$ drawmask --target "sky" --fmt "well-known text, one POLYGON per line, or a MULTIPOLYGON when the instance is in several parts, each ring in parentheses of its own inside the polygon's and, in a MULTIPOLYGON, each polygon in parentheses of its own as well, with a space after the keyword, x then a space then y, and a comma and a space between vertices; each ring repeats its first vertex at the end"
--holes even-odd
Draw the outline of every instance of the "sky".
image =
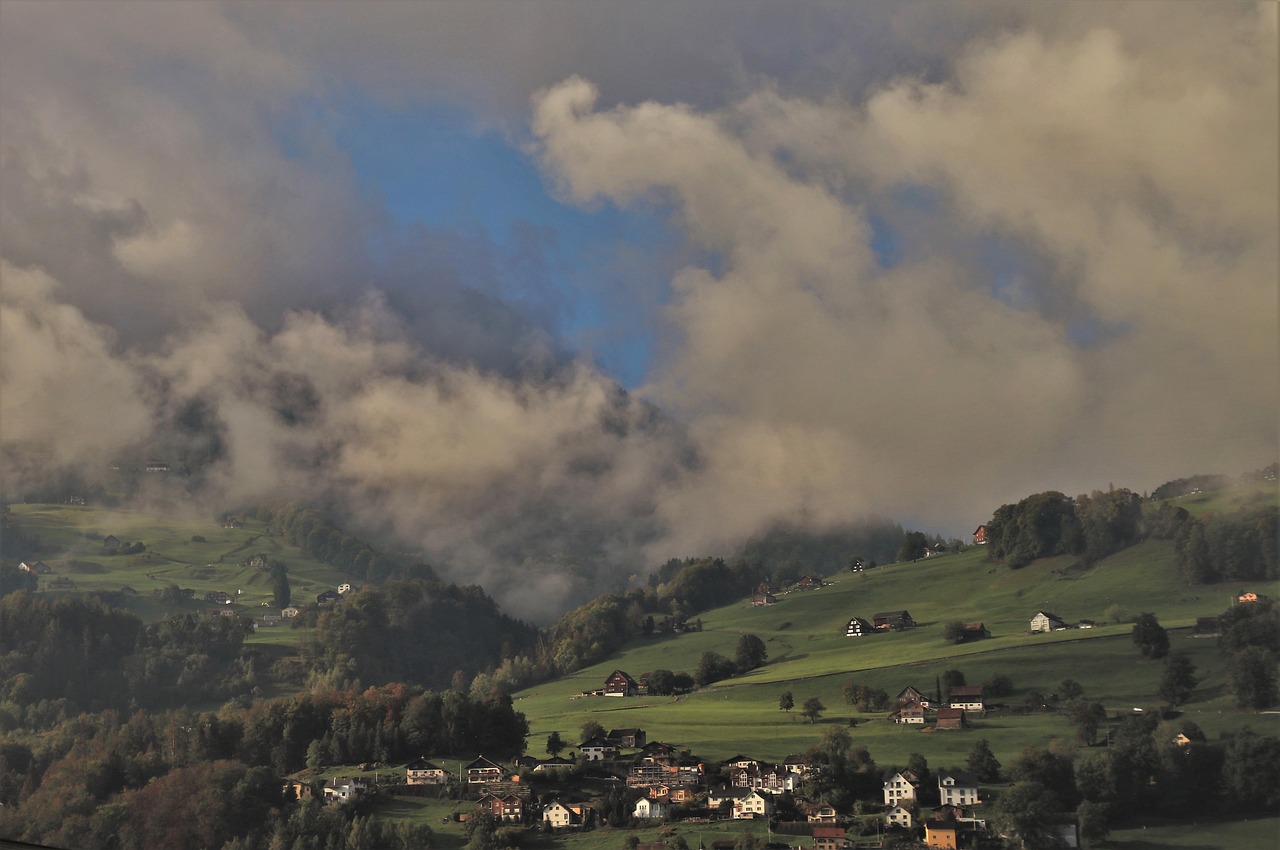
POLYGON ((196 452, 206 460, 193 510, 301 497, 322 502, 401 551, 422 552, 450 578, 479 582, 517 614, 544 621, 571 603, 640 578, 667 558, 722 554, 778 522, 823 529, 876 514, 943 536, 964 536, 1002 504, 1042 490, 1147 489, 1191 473, 1237 474, 1274 462, 1280 447, 1280 354, 1278 350, 1277 7, 1274 3, 701 2, 82 3, 0 1, 0 471, 10 492, 70 469, 101 477, 114 457, 196 452))

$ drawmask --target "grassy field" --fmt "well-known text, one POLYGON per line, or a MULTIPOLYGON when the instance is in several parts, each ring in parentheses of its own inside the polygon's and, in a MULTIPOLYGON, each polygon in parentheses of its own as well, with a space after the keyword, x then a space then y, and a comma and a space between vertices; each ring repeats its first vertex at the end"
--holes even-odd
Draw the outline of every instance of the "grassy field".
MULTIPOLYGON (((894 695, 908 684, 930 693, 943 670, 958 669, 975 685, 999 672, 1012 677, 1016 691, 1005 703, 1020 703, 1030 690, 1052 695, 1066 677, 1081 682, 1088 698, 1102 702, 1114 714, 1155 705, 1161 663, 1143 660, 1132 643, 1129 623, 1103 623, 1108 609, 1117 605, 1125 616, 1150 610, 1171 630, 1174 648, 1189 653, 1203 682, 1186 712, 1211 735, 1245 724, 1276 729, 1275 717, 1236 712, 1226 691, 1225 665, 1212 640, 1189 637, 1194 618, 1218 613, 1230 604, 1226 587, 1190 588, 1177 581, 1171 544, 1162 540, 1139 545, 1086 571, 1071 571, 1071 559, 1052 559, 1014 571, 987 563, 983 549, 856 574, 841 573, 822 589, 788 594, 776 605, 756 609, 743 602, 702 614, 703 632, 647 638, 605 662, 516 694, 518 706, 531 720, 530 751, 537 753, 551 730, 572 741, 588 719, 609 727, 642 726, 652 738, 685 745, 712 760, 743 752, 774 759, 813 746, 826 724, 857 722, 853 735, 883 764, 903 763, 909 753, 920 752, 939 764, 956 766, 978 737, 987 737, 1000 760, 1009 761, 1027 744, 1071 744, 1075 733, 1057 712, 987 717, 962 733, 924 733, 887 722, 883 713, 863 716, 844 704, 841 689, 850 681, 864 682, 894 695), (769 662, 755 671, 678 698, 573 698, 580 692, 597 688, 615 667, 635 675, 658 668, 693 672, 703 651, 712 650, 732 658, 739 636, 757 634, 769 650, 769 662), (860 638, 843 637, 848 618, 904 608, 922 625, 904 632, 860 638), (985 622, 993 638, 956 646, 942 640, 942 623, 954 619, 985 622), (1043 608, 1071 621, 1097 619, 1099 627, 1030 635, 1029 618, 1043 608), (797 707, 808 697, 817 696, 829 709, 817 726, 777 709, 782 691, 792 691, 797 707)), ((1257 592, 1277 594, 1280 583, 1258 583, 1257 592)))
MULTIPOLYGON (((255 553, 286 563, 294 600, 307 602, 324 589, 334 588, 345 579, 342 573, 312 558, 276 536, 269 535, 263 523, 249 519, 242 528, 224 529, 211 518, 170 518, 147 512, 78 505, 12 504, 10 521, 22 532, 41 541, 38 556, 56 575, 41 577, 41 589, 48 591, 54 580, 62 576, 74 582, 76 591, 132 589, 136 593, 123 595, 123 605, 148 622, 177 612, 205 610, 209 605, 201 599, 207 591, 225 591, 236 599, 233 609, 246 616, 257 616, 264 602, 272 602, 272 579, 267 571, 239 565, 255 553), (157 594, 171 583, 196 590, 196 599, 180 605, 162 605, 157 594), (111 534, 125 543, 144 542, 147 551, 133 555, 111 555, 104 552, 103 539, 111 534)), ((254 640, 277 643, 286 641, 292 630, 281 628, 254 640)))

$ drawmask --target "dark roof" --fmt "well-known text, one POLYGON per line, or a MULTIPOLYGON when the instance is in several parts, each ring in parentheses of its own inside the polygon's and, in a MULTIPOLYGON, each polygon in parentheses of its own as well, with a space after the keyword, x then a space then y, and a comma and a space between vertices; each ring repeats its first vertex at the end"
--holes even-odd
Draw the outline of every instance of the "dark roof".
POLYGON ((504 768, 500 765, 482 756, 479 756, 466 766, 466 770, 495 769, 505 772, 504 768))
POLYGON ((962 787, 977 787, 979 782, 976 776, 966 771, 941 771, 938 773, 939 787, 942 787, 941 782, 946 778, 953 778, 955 786, 962 787))
POLYGON ((421 757, 416 760, 407 764, 405 767, 410 770, 441 770, 441 768, 429 761, 425 757, 421 757))
POLYGON ((949 691, 949 696, 952 698, 959 696, 963 697, 968 696, 976 696, 981 697, 983 694, 983 686, 979 685, 972 686, 962 685, 953 685, 949 691))

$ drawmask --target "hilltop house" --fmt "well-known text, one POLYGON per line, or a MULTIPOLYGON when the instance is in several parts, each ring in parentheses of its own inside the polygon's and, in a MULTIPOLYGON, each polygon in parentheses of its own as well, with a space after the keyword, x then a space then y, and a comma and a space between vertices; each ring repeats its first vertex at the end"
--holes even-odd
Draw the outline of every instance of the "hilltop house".
POLYGON ((1030 629, 1032 633, 1048 632, 1058 630, 1062 630, 1067 628, 1065 621, 1050 612, 1040 611, 1030 620, 1030 629))
POLYGON ((635 697, 639 691, 638 683, 624 671, 614 670, 606 680, 604 685, 603 692, 606 697, 635 697))
POLYGON ((873 626, 867 621, 859 617, 853 617, 847 623, 845 635, 848 637, 859 637, 871 634, 874 630, 873 626))
POLYGON ((988 542, 987 533, 987 527, 985 524, 977 527, 973 533, 973 540, 974 544, 983 545, 988 542))
POLYGON ((446 775, 444 770, 422 757, 406 765, 406 785, 435 785, 444 784, 446 780, 446 775))
POLYGON ((989 638, 992 635, 981 621, 976 623, 968 623, 964 624, 964 632, 962 638, 965 641, 989 638))

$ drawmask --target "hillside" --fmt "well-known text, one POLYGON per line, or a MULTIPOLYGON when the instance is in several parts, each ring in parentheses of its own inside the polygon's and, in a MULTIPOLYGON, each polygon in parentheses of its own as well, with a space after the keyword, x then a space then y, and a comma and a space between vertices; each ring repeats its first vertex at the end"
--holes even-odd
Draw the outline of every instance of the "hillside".
MULTIPOLYGON (((1227 694, 1224 665, 1212 641, 1188 637, 1196 617, 1216 614, 1229 606, 1234 587, 1187 587, 1176 578, 1170 541, 1148 541, 1081 571, 1071 570, 1072 558, 1047 559, 1016 571, 988 563, 983 548, 859 573, 829 575, 829 587, 785 594, 776 605, 754 608, 745 601, 701 614, 703 631, 643 639, 604 662, 517 694, 517 706, 529 717, 531 753, 553 729, 571 741, 590 719, 605 727, 642 726, 652 738, 680 743, 713 760, 746 750, 761 758, 776 758, 814 746, 824 724, 859 721, 855 736, 880 763, 903 763, 912 751, 944 764, 958 764, 977 738, 988 737, 999 758, 1010 759, 1024 746, 1074 738, 1066 719, 1053 712, 985 719, 971 733, 926 735, 884 721, 885 712, 862 716, 844 703, 841 689, 852 680, 896 693, 909 683, 929 692, 944 669, 960 669, 974 685, 999 672, 1012 677, 1016 692, 1004 701, 1020 704, 1030 690, 1052 695, 1064 678, 1079 680, 1088 696, 1113 712, 1154 705, 1161 664, 1143 660, 1131 641, 1128 617, 1140 612, 1153 612, 1172 633, 1175 649, 1189 653, 1203 682, 1187 711, 1210 735, 1245 723, 1275 727, 1276 719, 1236 713, 1227 694), (764 640, 770 656, 764 667, 679 697, 619 699, 573 697, 598 687, 615 667, 636 675, 659 668, 693 672, 704 650, 732 657, 739 637, 750 632, 764 640), (843 637, 849 617, 906 608, 921 626, 904 632, 858 638, 843 637), (992 638, 956 646, 942 640, 942 623, 956 619, 985 622, 992 638), (816 695, 828 709, 817 728, 777 708, 782 691, 791 690, 797 704, 816 695), (1092 618, 1098 627, 1031 636, 1027 621, 1039 610, 1051 611, 1071 623, 1092 618)), ((1268 582, 1249 589, 1270 595, 1280 592, 1280 583, 1268 582)))

